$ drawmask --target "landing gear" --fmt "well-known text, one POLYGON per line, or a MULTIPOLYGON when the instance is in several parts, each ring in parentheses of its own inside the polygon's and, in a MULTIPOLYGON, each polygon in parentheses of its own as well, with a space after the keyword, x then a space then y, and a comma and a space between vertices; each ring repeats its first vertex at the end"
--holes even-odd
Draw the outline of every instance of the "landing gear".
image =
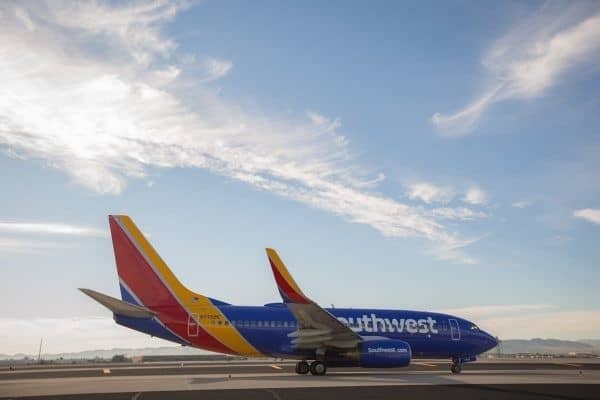
POLYGON ((461 364, 459 363, 453 363, 451 367, 451 370, 453 374, 460 374, 462 369, 461 364))
POLYGON ((310 369, 308 362, 304 361, 300 361, 296 364, 295 371, 297 374, 301 374, 304 375, 308 373, 310 369))
POLYGON ((310 371, 312 375, 316 376, 320 376, 325 375, 327 371, 327 367, 326 366, 323 362, 319 361, 315 361, 311 363, 310 367, 310 371))
POLYGON ((326 374, 327 370, 325 363, 318 361, 313 361, 309 366, 309 362, 303 360, 298 362, 295 367, 295 373, 303 375, 310 373, 315 376, 321 376, 326 374))

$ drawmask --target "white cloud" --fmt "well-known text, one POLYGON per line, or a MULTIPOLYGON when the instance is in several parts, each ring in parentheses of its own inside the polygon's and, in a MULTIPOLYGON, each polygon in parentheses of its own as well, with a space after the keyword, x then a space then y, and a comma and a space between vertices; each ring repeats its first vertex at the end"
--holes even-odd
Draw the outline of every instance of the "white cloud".
MULTIPOLYGON (((194 89, 194 101, 187 104, 165 84, 181 79, 172 60, 164 62, 176 48, 176 42, 161 35, 161 26, 173 18, 178 8, 161 2, 114 7, 107 3, 50 3, 45 7, 29 7, 28 12, 33 21, 43 21, 31 33, 11 11, 0 26, 0 143, 22 158, 41 160, 66 173, 76 183, 99 193, 120 194, 125 188, 128 180, 133 178, 150 180, 148 170, 152 168, 201 168, 337 215, 351 222, 369 225, 386 236, 422 238, 431 242, 438 258, 457 263, 474 261, 462 253, 462 248, 472 242, 458 237, 424 210, 401 203, 370 189, 385 176, 369 177, 364 168, 354 162, 347 149, 347 140, 336 133, 341 123, 313 113, 309 121, 250 112, 215 95, 207 85, 197 85, 194 89), (91 45, 96 49, 92 55, 87 50, 91 45)), ((1 3, 0 9, 11 9, 11 4, 1 3)))
POLYGON ((137 63, 146 65, 153 61, 157 56, 168 56, 177 46, 173 40, 164 37, 160 31, 161 24, 174 18, 177 12, 187 6, 187 2, 181 1, 158 0, 150 2, 137 0, 117 6, 107 2, 90 1, 86 2, 74 2, 66 0, 46 1, 48 13, 39 12, 38 16, 52 26, 57 26, 61 29, 71 30, 80 34, 87 34, 102 38, 113 43, 118 43, 120 50, 133 57, 137 63))
MULTIPOLYGON (((319 131, 330 134, 333 141, 338 147, 344 149, 348 146, 349 142, 345 136, 337 134, 336 130, 341 127, 341 122, 339 118, 331 119, 313 111, 308 111, 307 115, 309 119, 312 123, 319 131)), ((380 174, 375 180, 377 184, 384 179, 384 174, 380 174)), ((366 186, 372 186, 371 184, 366 186)))
POLYGON ((107 232, 105 230, 89 227, 63 224, 43 223, 17 222, 0 221, 0 232, 17 233, 29 234, 56 235, 90 236, 101 237, 107 236, 107 232))
POLYGON ((486 192, 480 188, 475 186, 471 186, 467 191, 465 195, 462 200, 468 204, 477 205, 481 205, 486 203, 488 199, 488 196, 486 192))
POLYGON ((312 111, 308 111, 307 114, 308 117, 313 124, 328 131, 333 131, 341 127, 341 121, 337 118, 332 120, 316 112, 312 111))
POLYGON ((502 86, 497 86, 486 92, 479 98, 461 110, 451 115, 445 115, 435 112, 431 118, 432 123, 438 128, 440 133, 446 136, 460 136, 469 133, 476 125, 486 108, 496 100, 496 96, 502 86))
POLYGON ((478 260, 464 253, 462 249, 477 241, 477 239, 464 240, 458 239, 447 240, 429 249, 429 253, 436 258, 445 261, 457 264, 472 265, 477 264, 478 260))
POLYGON ((524 304, 526 305, 478 306, 446 310, 447 313, 467 318, 488 332, 503 339, 553 338, 571 340, 597 337, 597 333, 600 329, 600 310, 561 310, 551 305, 545 304, 524 304))
POLYGON ((32 20, 31 19, 28 13, 25 9, 18 7, 14 9, 14 13, 17 18, 21 21, 28 31, 35 31, 36 27, 32 20))
POLYGON ((573 212, 573 215, 577 218, 583 219, 589 222, 596 224, 600 224, 600 209, 595 209, 587 208, 585 209, 580 209, 573 212))
POLYGON ((27 253, 29 254, 42 252, 48 249, 63 248, 66 246, 62 244, 36 240, 26 240, 22 239, 8 238, 0 237, 0 253, 19 253, 17 254, 27 253))
POLYGON ((436 202, 447 203, 455 196, 451 188, 437 186, 426 182, 415 183, 406 185, 408 197, 413 200, 420 200, 428 204, 436 202))
POLYGON ((430 214, 434 217, 439 218, 453 220, 459 220, 461 221, 478 219, 487 217, 487 214, 481 211, 475 211, 468 208, 462 207, 451 208, 449 207, 445 207, 441 208, 437 208, 430 210, 430 214))
POLYGON ((516 304, 514 305, 483 305, 449 309, 445 312, 455 315, 458 315, 474 319, 495 317, 530 312, 548 311, 547 310, 555 308, 553 305, 547 304, 516 304))
POLYGON ((0 318, 0 353, 11 355, 17 353, 33 354, 39 345, 40 336, 43 336, 43 353, 56 353, 73 352, 98 349, 153 347, 168 346, 173 344, 158 338, 153 338, 149 336, 118 325, 109 317, 85 317, 83 318, 34 318, 26 319, 0 318))
POLYGON ((512 29, 492 46, 483 59, 483 63, 489 74, 489 83, 478 98, 454 114, 446 115, 435 113, 431 119, 443 135, 458 136, 471 132, 486 109, 494 103, 511 99, 527 99, 542 95, 545 91, 558 83, 568 71, 572 71, 578 66, 592 61, 597 62, 600 58, 600 14, 598 5, 591 2, 575 2, 565 8, 563 3, 544 6, 512 29))
POLYGON ((523 200, 521 201, 519 201, 512 203, 512 207, 524 209, 522 208, 526 208, 532 205, 532 202, 523 200))
POLYGON ((165 68, 153 71, 151 75, 149 76, 149 80, 155 85, 160 87, 165 86, 175 81, 178 76, 180 75, 181 71, 179 68, 173 65, 171 65, 165 68))
POLYGON ((221 78, 225 76, 230 72, 233 67, 233 63, 229 60, 220 59, 216 58, 209 58, 204 61, 203 65, 205 76, 203 80, 206 81, 213 81, 221 78))

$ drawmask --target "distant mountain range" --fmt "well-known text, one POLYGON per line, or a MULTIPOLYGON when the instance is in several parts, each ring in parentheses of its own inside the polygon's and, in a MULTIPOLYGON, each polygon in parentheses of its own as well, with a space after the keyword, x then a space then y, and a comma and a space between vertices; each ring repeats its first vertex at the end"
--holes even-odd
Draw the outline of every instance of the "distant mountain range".
MULTIPOLYGON (((515 339, 502 341, 500 350, 502 354, 532 353, 566 355, 569 353, 591 353, 600 355, 600 339, 587 339, 576 341, 570 341, 554 339, 537 339, 521 340, 515 339)), ((213 354, 199 349, 181 346, 170 346, 168 347, 146 348, 116 348, 104 350, 93 350, 69 353, 49 354, 42 354, 42 358, 46 360, 65 359, 76 359, 74 360, 101 358, 102 359, 109 359, 113 356, 119 354, 123 354, 129 357, 145 355, 147 356, 168 355, 190 355, 213 354)), ((32 358, 37 358, 37 355, 29 355, 20 353, 11 355, 4 354, 0 354, 0 360, 32 358)), ((493 349, 489 353, 495 354, 499 350, 493 349)))
MULTIPOLYGON (((72 359, 76 360, 83 359, 93 359, 98 358, 105 359, 109 359, 113 356, 123 354, 128 357, 146 355, 146 356, 167 355, 191 355, 214 354, 210 352, 195 348, 180 346, 164 346, 166 347, 146 348, 117 348, 101 350, 92 350, 68 353, 46 354, 42 353, 42 358, 46 360, 67 359, 72 359)), ((37 355, 31 355, 19 353, 12 355, 0 354, 0 360, 14 359, 12 360, 23 359, 26 357, 37 359, 37 355)))
MULTIPOLYGON (((591 353, 600 355, 600 340, 590 340, 570 341, 554 339, 546 339, 537 338, 528 340, 502 340, 499 351, 503 354, 516 354, 520 353, 543 354, 554 354, 565 355, 571 353, 591 353)), ((498 348, 489 351, 489 353, 498 353, 498 348)))
POLYGON ((590 345, 598 349, 600 349, 600 339, 581 339, 583 340, 579 340, 579 342, 585 343, 590 345))

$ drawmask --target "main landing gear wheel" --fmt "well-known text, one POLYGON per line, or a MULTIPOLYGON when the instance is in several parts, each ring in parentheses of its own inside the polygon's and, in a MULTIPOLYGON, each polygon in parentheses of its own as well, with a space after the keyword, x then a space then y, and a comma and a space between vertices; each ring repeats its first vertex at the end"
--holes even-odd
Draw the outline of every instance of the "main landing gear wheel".
POLYGON ((455 374, 460 374, 462 369, 461 365, 459 364, 452 364, 451 369, 452 373, 455 374))
POLYGON ((301 361, 296 364, 295 370, 297 374, 306 374, 308 373, 310 369, 309 364, 305 361, 301 361))
POLYGON ((312 375, 319 376, 325 375, 327 371, 327 367, 326 366, 323 362, 319 361, 315 361, 311 363, 310 367, 310 371, 312 375))

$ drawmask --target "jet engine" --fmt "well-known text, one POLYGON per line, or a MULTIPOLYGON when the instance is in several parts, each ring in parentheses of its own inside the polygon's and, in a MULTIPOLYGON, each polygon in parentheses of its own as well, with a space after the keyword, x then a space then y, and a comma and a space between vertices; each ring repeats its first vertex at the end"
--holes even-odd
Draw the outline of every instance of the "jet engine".
POLYGON ((411 348, 408 343, 400 340, 374 340, 360 342, 358 347, 359 363, 361 367, 370 368, 404 367, 409 365, 411 358, 411 348))

